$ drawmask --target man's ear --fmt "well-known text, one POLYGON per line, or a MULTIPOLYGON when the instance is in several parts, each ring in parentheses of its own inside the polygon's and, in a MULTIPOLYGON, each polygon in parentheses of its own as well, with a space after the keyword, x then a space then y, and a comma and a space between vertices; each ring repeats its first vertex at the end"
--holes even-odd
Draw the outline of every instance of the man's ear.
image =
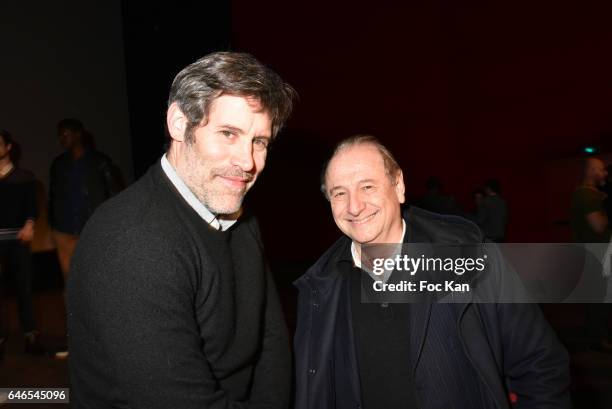
POLYGON ((167 114, 167 125, 168 131, 173 141, 183 142, 186 128, 188 123, 187 119, 183 113, 178 106, 176 102, 173 102, 168 109, 167 114))
POLYGON ((403 178, 403 173, 400 168, 397 173, 396 178, 396 183, 395 188, 399 203, 404 203, 405 201, 405 186, 403 178))

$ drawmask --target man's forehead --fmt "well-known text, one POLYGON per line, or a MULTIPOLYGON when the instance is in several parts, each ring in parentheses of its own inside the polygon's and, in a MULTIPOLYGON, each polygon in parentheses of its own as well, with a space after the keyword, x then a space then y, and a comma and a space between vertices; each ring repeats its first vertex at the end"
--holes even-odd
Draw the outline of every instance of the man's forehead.
POLYGON ((271 120, 268 112, 264 110, 258 99, 252 97, 248 97, 231 95, 222 95, 212 101, 209 111, 209 120, 219 123, 225 123, 242 128, 251 126, 257 118, 263 123, 261 125, 266 127, 271 126, 271 120))
POLYGON ((348 148, 338 153, 330 162, 327 174, 328 180, 345 179, 356 181, 363 179, 375 179, 385 174, 384 162, 381 155, 375 147, 366 145, 359 145, 357 146, 348 148))
POLYGON ((264 110, 260 100, 254 97, 228 94, 222 94, 210 102, 209 112, 215 112, 220 113, 230 111, 231 113, 231 109, 245 108, 254 113, 258 113, 267 114, 267 111, 264 110))

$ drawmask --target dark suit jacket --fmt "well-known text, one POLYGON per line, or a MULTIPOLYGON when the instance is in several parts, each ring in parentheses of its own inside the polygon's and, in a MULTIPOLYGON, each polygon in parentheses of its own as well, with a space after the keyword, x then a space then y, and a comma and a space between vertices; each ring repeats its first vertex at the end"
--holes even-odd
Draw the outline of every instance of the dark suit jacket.
MULTIPOLYGON (((450 368, 452 349, 442 350, 436 346, 436 339, 447 337, 466 354, 482 386, 481 407, 506 409, 510 408, 509 393, 513 392, 519 397, 515 408, 570 408, 569 387, 569 362, 567 353, 542 315, 537 304, 490 304, 466 302, 461 304, 411 304, 410 316, 411 340, 411 362, 421 408, 469 407, 463 394, 449 394, 440 381, 446 367, 460 373, 460 368, 450 368), (439 325, 448 314, 455 314, 458 323, 457 327, 439 325), (444 333, 454 327, 457 332, 444 333)), ((350 242, 349 238, 343 237, 331 247, 308 272, 294 283, 299 289, 297 330, 295 336, 295 345, 297 380, 296 391, 296 409, 322 409, 338 407, 335 402, 342 401, 346 408, 361 408, 360 387, 354 351, 354 342, 350 325, 338 325, 338 321, 350 316, 350 303, 343 295, 343 279, 334 267, 339 254, 350 242), (345 359, 338 359, 334 352, 338 345, 345 345, 346 351, 345 359), (338 371, 350 375, 344 380, 336 378, 338 371), (343 399, 337 399, 337 394, 343 394, 343 399)), ((474 224, 459 217, 438 215, 413 207, 404 212, 409 242, 454 243, 482 243, 482 235, 474 224)), ((499 286, 504 279, 502 265, 492 263, 491 272, 499 286)))

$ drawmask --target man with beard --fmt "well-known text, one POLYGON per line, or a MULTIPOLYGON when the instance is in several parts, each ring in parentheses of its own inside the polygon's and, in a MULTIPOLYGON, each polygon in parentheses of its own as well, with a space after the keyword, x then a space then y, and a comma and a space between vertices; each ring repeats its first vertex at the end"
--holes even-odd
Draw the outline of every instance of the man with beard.
MULTIPOLYGON (((414 251, 422 244, 471 247, 483 241, 482 234, 476 225, 459 217, 432 213, 415 207, 400 209, 405 199, 405 187, 401 169, 389 150, 373 137, 360 135, 343 141, 337 147, 322 176, 322 190, 329 201, 334 220, 344 235, 296 282, 299 292, 295 345, 296 367, 296 409, 405 409, 409 408, 510 409, 512 400, 516 400, 516 408, 570 408, 568 355, 535 304, 478 303, 466 300, 455 303, 435 303, 429 298, 421 298, 419 303, 363 302, 373 300, 363 297, 376 280, 398 284, 396 270, 388 276, 377 276, 368 269, 367 262, 372 256, 372 245, 403 243, 414 251)), ((510 280, 499 280, 494 289, 502 292, 510 280)), ((490 275, 499 275, 501 268, 494 262, 490 275)))
POLYGON ((294 92, 279 76, 247 54, 221 52, 208 55, 183 69, 175 78, 170 91, 167 126, 171 140, 166 154, 139 181, 99 209, 85 228, 75 256, 68 288, 71 401, 74 407, 193 408, 285 408, 288 404, 291 377, 288 336, 274 284, 265 262, 258 227, 254 218, 242 209, 243 198, 264 168, 268 146, 290 114, 294 92))

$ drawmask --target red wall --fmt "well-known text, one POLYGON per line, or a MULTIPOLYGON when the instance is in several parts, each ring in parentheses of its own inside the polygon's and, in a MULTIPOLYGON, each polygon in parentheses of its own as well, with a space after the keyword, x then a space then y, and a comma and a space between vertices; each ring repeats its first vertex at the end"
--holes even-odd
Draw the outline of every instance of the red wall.
POLYGON ((301 98, 286 134, 271 158, 269 172, 253 196, 268 241, 273 241, 277 257, 295 259, 300 255, 287 255, 292 244, 276 238, 289 236, 288 225, 313 242, 300 253, 307 258, 317 254, 337 235, 324 201, 317 195, 318 171, 323 154, 340 139, 355 133, 373 133, 392 149, 404 169, 410 194, 418 195, 427 176, 438 176, 463 205, 469 205, 471 191, 489 177, 499 177, 511 209, 510 241, 563 241, 568 235, 554 226, 555 218, 567 210, 570 193, 579 176, 563 171, 557 180, 549 170, 559 166, 560 160, 579 156, 581 147, 590 143, 609 144, 603 136, 612 129, 612 39, 612 2, 565 5, 548 0, 488 4, 472 2, 376 2, 361 7, 355 2, 279 2, 235 2, 233 6, 233 49, 249 51, 274 68, 298 90, 301 98), (567 198, 561 201, 560 190, 567 192, 567 198), (546 192, 557 191, 553 200, 546 192), (553 179, 556 187, 546 186, 553 179))

